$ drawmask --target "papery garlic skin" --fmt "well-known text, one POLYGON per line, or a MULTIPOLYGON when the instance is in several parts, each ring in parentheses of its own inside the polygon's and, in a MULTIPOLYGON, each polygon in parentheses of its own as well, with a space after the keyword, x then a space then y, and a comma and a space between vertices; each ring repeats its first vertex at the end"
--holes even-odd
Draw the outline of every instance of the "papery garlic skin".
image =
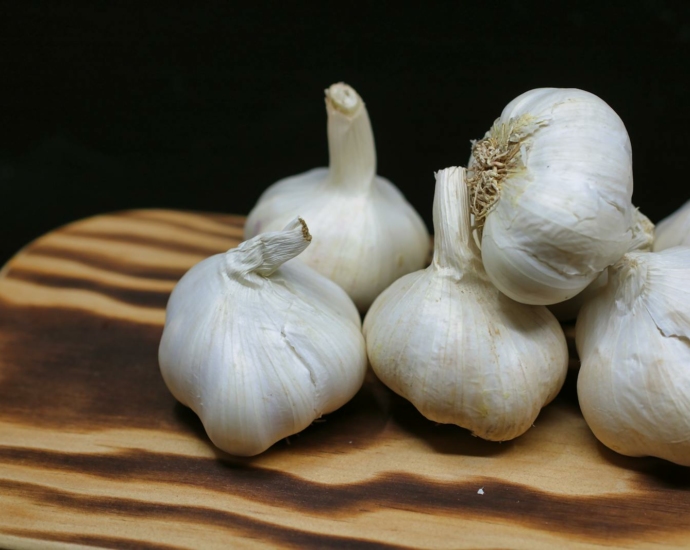
POLYGON ((363 383, 367 360, 359 315, 353 303, 341 288, 300 262, 288 261, 306 248, 311 238, 304 222, 296 219, 281 231, 260 235, 225 253, 210 257, 191 268, 176 285, 168 302, 165 326, 159 349, 159 363, 165 383, 176 399, 196 412, 212 442, 221 449, 235 455, 250 456, 261 453, 277 441, 304 429, 315 419, 340 407, 353 397, 363 383))
POLYGON ((655 456, 690 467, 690 283, 690 247, 677 247, 658 253, 631 252, 609 269, 609 284, 581 309, 576 326, 576 345, 582 362, 578 379, 578 397, 584 418, 596 437, 605 445, 615 451, 628 456, 655 456))
POLYGON ((376 154, 369 116, 362 100, 351 87, 341 83, 332 85, 326 92, 330 168, 319 168, 279 181, 267 189, 249 215, 245 228, 245 237, 250 238, 262 232, 275 230, 299 213, 307 219, 315 236, 312 245, 300 256, 301 260, 344 288, 361 311, 365 311, 378 294, 399 277, 424 266, 430 243, 428 231, 421 218, 393 184, 376 174, 376 154))
POLYGON ((435 238, 433 263, 427 269, 407 275, 395 282, 375 300, 364 320, 364 331, 370 363, 375 373, 389 388, 412 402, 425 417, 436 422, 456 424, 485 439, 499 441, 512 439, 522 434, 532 426, 541 408, 555 397, 565 380, 568 362, 567 344, 562 329, 554 317, 545 307, 520 304, 500 293, 490 282, 483 269, 479 251, 471 234, 467 193, 463 168, 452 168, 438 172, 434 205, 435 238))
MULTIPOLYGON (((549 309, 556 317, 560 322, 574 321, 584 303, 593 297, 602 288, 607 285, 608 277, 608 270, 604 270, 596 279, 581 292, 569 300, 548 306, 549 309)), ((633 210, 633 236, 630 246, 629 251, 643 251, 647 252, 651 251, 655 240, 655 225, 638 209, 633 210)))
POLYGON ((690 201, 687 201, 681 208, 662 220, 657 224, 656 233, 653 249, 657 252, 676 246, 690 246, 690 201))
POLYGON ((608 266, 615 262, 628 250, 632 236, 631 223, 633 182, 631 145, 623 122, 605 102, 593 94, 577 89, 542 88, 526 92, 508 104, 485 137, 474 145, 468 169, 473 214, 483 226, 481 246, 483 262, 491 281, 505 294, 522 303, 547 305, 563 301, 577 295, 608 266))

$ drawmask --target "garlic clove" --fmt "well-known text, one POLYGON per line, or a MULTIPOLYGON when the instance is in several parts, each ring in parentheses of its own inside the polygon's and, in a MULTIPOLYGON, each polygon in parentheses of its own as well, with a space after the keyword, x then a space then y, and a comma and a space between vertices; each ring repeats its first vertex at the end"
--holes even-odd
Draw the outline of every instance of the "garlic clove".
POLYGON ((520 304, 504 296, 492 285, 483 269, 478 249, 472 236, 464 168, 452 168, 438 172, 434 205, 434 227, 436 232, 433 263, 427 269, 407 275, 395 282, 375 300, 364 321, 364 331, 370 362, 375 373, 389 388, 412 402, 425 417, 436 422, 457 424, 486 439, 500 441, 515 438, 531 427, 541 408, 556 396, 564 381, 568 362, 567 345, 560 325, 546 308, 520 304))
POLYGON ((690 466, 690 324, 690 247, 677 247, 658 253, 630 252, 609 269, 609 282, 596 297, 586 303, 579 315, 576 327, 576 342, 582 363, 578 380, 578 396, 582 412, 588 425, 599 440, 614 451, 630 456, 655 456, 686 466, 690 466))
POLYGON ((653 247, 654 251, 657 252, 676 246, 690 246, 690 201, 687 201, 683 206, 666 218, 662 220, 657 224, 655 241, 653 247))
POLYGON ((628 250, 632 235, 632 152, 626 128, 615 112, 602 99, 582 90, 546 88, 529 91, 513 100, 504 110, 485 137, 474 144, 468 170, 472 209, 481 233, 482 257, 488 276, 503 293, 522 303, 546 305, 563 301, 576 295, 628 250))
POLYGON ((289 261, 310 245, 311 235, 302 219, 295 219, 281 231, 266 233, 244 242, 238 248, 210 257, 193 267, 177 284, 168 303, 165 326, 159 350, 159 362, 165 383, 176 398, 198 414, 212 442, 221 449, 235 455, 250 456, 260 453, 277 441, 304 429, 315 419, 340 407, 356 393, 363 382, 367 362, 359 315, 354 305, 341 288, 299 262, 289 261))
POLYGON ((344 288, 360 310, 365 311, 377 295, 400 276, 423 267, 429 247, 429 236, 423 221, 395 186, 387 180, 376 175, 376 154, 373 135, 366 106, 355 90, 340 82, 326 90, 326 106, 328 117, 329 169, 320 168, 279 181, 266 190, 250 213, 245 228, 245 237, 250 238, 262 232, 276 230, 299 212, 307 218, 316 237, 311 245, 299 259, 344 288))

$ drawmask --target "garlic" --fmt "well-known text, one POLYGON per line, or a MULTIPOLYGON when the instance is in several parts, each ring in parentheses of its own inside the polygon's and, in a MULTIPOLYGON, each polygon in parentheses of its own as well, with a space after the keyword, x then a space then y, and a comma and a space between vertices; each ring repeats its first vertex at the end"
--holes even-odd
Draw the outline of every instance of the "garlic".
POLYGON ((207 258, 188 271, 176 285, 168 302, 165 326, 159 349, 159 363, 165 383, 176 399, 196 412, 214 445, 232 454, 246 456, 258 454, 282 438, 303 430, 315 419, 340 407, 350 399, 362 385, 367 362, 359 315, 353 303, 341 288, 300 262, 287 262, 305 249, 312 238, 303 219, 295 219, 281 231, 262 234, 225 253, 207 258))
POLYGON ((690 247, 677 247, 659 253, 630 252, 609 269, 609 282, 595 297, 584 305, 576 324, 576 343, 581 362, 578 384, 578 397, 584 418, 596 437, 605 445, 620 453, 631 456, 655 456, 690 467, 690 284, 690 247))
MULTIPOLYGON (((550 310, 556 317, 559 321, 563 322, 575 320, 579 311, 584 303, 596 294, 596 292, 607 284, 608 278, 608 270, 604 270, 587 288, 569 300, 548 306, 550 310)), ((629 251, 651 251, 655 236, 655 226, 646 216, 637 209, 633 210, 633 217, 634 223, 632 228, 633 238, 631 242, 629 251)))
POLYGON ((315 236, 314 241, 299 259, 345 289, 361 311, 365 311, 377 295, 399 277, 424 266, 430 244, 428 232, 422 220, 396 187, 387 180, 376 175, 376 154, 373 135, 366 107, 354 89, 340 82, 326 90, 326 105, 328 117, 329 168, 319 168, 279 181, 266 190, 250 213, 245 228, 245 237, 250 238, 262 232, 278 229, 299 212, 308 220, 315 236))
POLYGON ((653 248, 655 252, 676 246, 690 246, 690 201, 687 201, 682 207, 657 224, 656 236, 653 248))
POLYGON ((619 259, 628 249, 632 237, 631 198, 633 187, 631 145, 623 122, 606 103, 591 93, 575 89, 542 88, 526 92, 509 103, 484 138, 474 143, 468 169, 472 211, 481 233, 482 258, 489 278, 505 294, 522 303, 549 305, 569 299, 584 289, 607 267, 619 259))
POLYGON ((486 439, 500 441, 515 438, 530 428, 542 407, 553 399, 561 388, 567 372, 568 356, 566 341, 561 327, 547 308, 517 303, 499 292, 490 282, 482 266, 480 254, 471 232, 468 196, 464 168, 449 168, 438 173, 434 203, 434 221, 435 237, 433 262, 428 268, 405 276, 394 283, 377 298, 365 318, 364 331, 370 362, 375 373, 392 390, 411 401, 424 416, 436 422, 457 424, 486 439))

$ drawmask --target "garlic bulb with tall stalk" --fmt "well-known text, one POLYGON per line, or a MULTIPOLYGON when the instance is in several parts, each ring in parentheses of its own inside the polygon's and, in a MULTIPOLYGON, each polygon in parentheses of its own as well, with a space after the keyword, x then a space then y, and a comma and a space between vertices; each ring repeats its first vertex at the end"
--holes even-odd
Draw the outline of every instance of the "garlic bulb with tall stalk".
POLYGON ((690 246, 690 199, 675 212, 662 220, 657 225, 657 230, 653 248, 656 252, 676 246, 690 246))
POLYGON ((583 290, 607 267, 619 259, 629 248, 632 237, 632 197, 633 186, 631 145, 623 122, 605 102, 591 93, 575 89, 542 88, 526 92, 509 103, 484 138, 474 143, 468 169, 472 211, 481 235, 482 257, 488 276, 499 289, 512 298, 523 303, 548 305, 569 299, 583 290))
POLYGON ((167 306, 165 326, 159 349, 159 363, 165 383, 176 399, 197 412, 213 444, 233 455, 250 456, 260 453, 277 441, 304 429, 315 419, 342 406, 356 393, 363 383, 367 361, 359 314, 351 300, 341 288, 302 263, 291 260, 309 245, 311 236, 303 220, 295 219, 281 231, 265 233, 242 243, 239 247, 203 260, 187 272, 174 288, 167 306))
MULTIPOLYGON (((608 280, 608 270, 604 270, 587 288, 572 298, 562 302, 548 306, 550 310, 560 322, 574 321, 577 317, 579 311, 584 303, 595 295, 599 290, 605 286, 608 280)), ((633 238, 630 244, 630 251, 651 251, 654 243, 655 235, 655 226, 639 209, 635 209, 633 213, 634 224, 633 225, 633 238)))
POLYGON ((267 189, 249 215, 245 228, 245 237, 250 238, 260 233, 277 229, 299 213, 308 219, 315 237, 311 246, 300 256, 301 260, 344 288, 361 311, 366 310, 377 295, 399 277, 424 266, 430 243, 428 232, 421 218, 392 183, 376 174, 376 152, 369 116, 363 101, 351 86, 339 82, 326 90, 327 125, 330 162, 329 168, 319 168, 279 181, 267 189))
POLYGON ((584 305, 578 317, 576 328, 576 343, 581 362, 578 384, 578 396, 583 416, 596 437, 605 445, 617 452, 630 456, 655 456, 690 467, 690 284, 690 247, 676 247, 660 252, 630 252, 610 268, 608 284, 593 298, 584 305))
POLYGON ((364 319, 364 331, 369 359, 375 373, 389 388, 412 402, 425 417, 436 422, 456 424, 485 439, 499 441, 512 439, 529 430, 543 406, 552 400, 561 388, 567 372, 568 354, 563 330, 546 307, 520 304, 499 292, 486 276, 471 230, 468 195, 463 167, 438 171, 433 211, 435 235, 433 262, 428 268, 405 276, 395 282, 377 298, 364 319))

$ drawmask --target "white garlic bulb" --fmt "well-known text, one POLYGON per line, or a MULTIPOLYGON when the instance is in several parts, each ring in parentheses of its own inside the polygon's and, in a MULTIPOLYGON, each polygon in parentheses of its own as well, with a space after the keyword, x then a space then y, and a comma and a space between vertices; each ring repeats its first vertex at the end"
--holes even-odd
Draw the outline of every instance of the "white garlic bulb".
POLYGON ((568 362, 567 346, 562 328, 546 307, 520 304, 500 293, 490 282, 482 266, 480 254, 471 232, 467 190, 464 168, 449 168, 438 173, 434 203, 434 221, 435 237, 433 262, 428 268, 402 277, 377 298, 365 318, 364 331, 370 362, 375 373, 392 390, 411 401, 424 416, 436 422, 457 424, 486 439, 500 441, 515 438, 531 427, 541 408, 555 397, 565 380, 568 362))
POLYGON ((159 363, 165 383, 176 399, 196 412, 213 444, 233 455, 250 456, 260 453, 279 440, 304 429, 315 419, 342 406, 356 393, 363 383, 367 362, 359 315, 353 303, 341 288, 300 262, 288 261, 307 247, 311 237, 302 219, 295 219, 281 231, 262 234, 225 253, 210 257, 191 268, 177 284, 168 302, 165 326, 159 349, 159 363))
MULTIPOLYGON (((560 322, 572 321, 576 319, 579 311, 584 303, 591 298, 602 288, 607 284, 608 278, 608 270, 604 270, 587 288, 572 298, 562 302, 548 306, 550 310, 560 322)), ((655 235, 655 225, 638 209, 633 210, 633 238, 630 244, 629 251, 651 251, 654 243, 655 235)))
POLYGON ((683 206, 666 218, 665 218, 657 224, 656 235, 653 248, 655 252, 676 246, 690 246, 690 201, 687 201, 683 206))
POLYGON ((655 456, 690 467, 690 283, 690 247, 677 247, 660 252, 630 252, 609 269, 609 283, 581 309, 576 326, 576 345, 582 362, 578 379, 578 397, 585 420, 600 441, 615 451, 630 456, 655 456))
POLYGON ((523 303, 548 305, 569 299, 581 291, 628 250, 632 236, 631 225, 633 179, 631 145, 623 122, 605 102, 593 94, 577 89, 542 88, 526 92, 509 103, 484 138, 474 144, 468 171, 472 210, 479 227, 483 226, 481 240, 482 259, 491 281, 505 294, 523 303))
POLYGON ((278 229, 300 212, 307 220, 315 236, 312 245, 300 256, 301 260, 344 288, 361 311, 365 311, 377 295, 400 276, 423 267, 430 247, 429 235, 423 221, 395 186, 387 180, 376 175, 376 154, 373 135, 366 107, 354 89, 340 82, 326 90, 326 105, 328 117, 329 168, 319 168, 279 181, 266 190, 250 213, 245 228, 245 237, 250 238, 262 232, 278 229))

